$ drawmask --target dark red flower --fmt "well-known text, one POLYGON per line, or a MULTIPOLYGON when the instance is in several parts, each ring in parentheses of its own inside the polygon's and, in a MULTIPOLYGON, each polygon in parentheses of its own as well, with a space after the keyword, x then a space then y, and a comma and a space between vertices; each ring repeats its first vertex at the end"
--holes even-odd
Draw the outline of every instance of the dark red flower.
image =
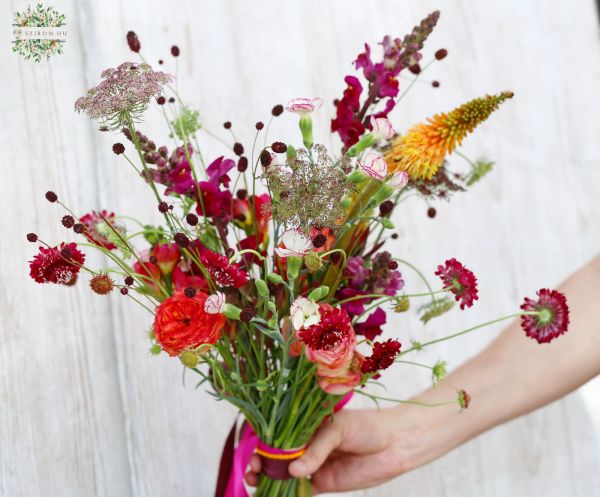
POLYGON ((376 342, 373 347, 371 356, 365 358, 361 366, 361 371, 364 373, 374 373, 386 369, 392 365, 396 357, 400 351, 401 344, 396 340, 390 339, 384 342, 376 342))
POLYGON ((126 36, 128 45, 131 50, 136 53, 140 51, 141 45, 137 36, 135 32, 131 31, 129 31, 126 36))
POLYGON ((555 290, 544 289, 540 289, 537 293, 539 299, 535 300, 529 298, 525 298, 525 302, 521 306, 522 311, 535 312, 538 314, 525 315, 521 316, 521 325, 527 336, 534 339, 539 343, 548 343, 567 331, 569 323, 569 309, 566 298, 563 294, 555 290))
POLYGON ((63 284, 67 285, 75 280, 79 271, 85 260, 85 255, 77 249, 76 243, 62 244, 57 247, 39 247, 39 252, 30 263, 30 275, 37 283, 48 283, 63 284))
POLYGON ((107 225, 107 220, 116 231, 122 231, 122 229, 112 222, 116 214, 103 210, 99 212, 92 211, 80 218, 80 222, 85 226, 84 234, 89 241, 108 250, 114 250, 117 246, 106 237, 112 232, 113 232, 111 227, 107 225))
POLYGON ((195 248, 190 249, 196 258, 197 257, 213 279, 219 286, 239 288, 245 285, 249 279, 248 273, 241 269, 239 263, 230 264, 227 257, 218 253, 214 252, 203 246, 197 239, 194 243, 195 248))
POLYGON ((27 240, 32 243, 34 243, 37 241, 38 237, 35 233, 28 233, 27 236, 27 240))
POLYGON ((381 335, 382 331, 381 327, 386 323, 386 314, 384 310, 378 307, 374 312, 370 314, 364 323, 358 323, 354 326, 356 334, 364 336, 369 340, 373 341, 377 336, 381 335))
POLYGON ((172 356, 178 355, 186 349, 195 349, 204 344, 214 344, 219 338, 226 319, 223 314, 209 314, 205 312, 204 307, 207 296, 204 292, 197 292, 194 297, 190 298, 183 293, 178 291, 172 296, 164 300, 157 309, 154 324, 154 333, 157 341, 168 354, 172 356))
POLYGON ((444 266, 439 265, 435 274, 441 278, 445 288, 454 293, 456 301, 460 302, 460 308, 471 307, 474 301, 478 299, 477 279, 473 273, 454 258, 445 261, 444 266))
POLYGON ((271 112, 274 117, 276 117, 282 114, 284 110, 284 109, 283 105, 279 104, 273 107, 271 112))

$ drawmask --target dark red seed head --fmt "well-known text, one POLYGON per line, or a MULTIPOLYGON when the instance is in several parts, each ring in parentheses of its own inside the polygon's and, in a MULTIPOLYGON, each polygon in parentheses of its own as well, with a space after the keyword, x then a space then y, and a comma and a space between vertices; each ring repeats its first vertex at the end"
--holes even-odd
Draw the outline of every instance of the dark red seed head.
POLYGON ((259 158, 260 160, 261 165, 266 168, 268 166, 269 166, 272 161, 272 158, 270 153, 268 150, 264 149, 260 154, 259 158))
POLYGON ((141 45, 137 36, 135 32, 131 31, 129 31, 126 36, 127 42, 129 47, 132 51, 136 53, 140 51, 141 45))
POLYGON ((158 62, 159 65, 161 65, 165 62, 161 59, 159 59, 158 62))
POLYGON ((163 96, 159 96, 156 100, 157 104, 162 105, 164 105, 166 101, 165 97, 163 96))
POLYGON ((80 234, 84 232, 85 227, 84 225, 80 223, 76 223, 73 227, 74 232, 78 234, 80 234))
POLYGON ((190 243, 191 243, 189 238, 183 233, 179 232, 181 233, 176 233, 174 236, 174 240, 176 244, 183 248, 187 247, 190 243))
POLYGON ((61 250, 60 254, 63 258, 68 259, 70 259, 71 258, 73 254, 71 249, 69 247, 65 247, 61 250))
POLYGON ((57 202, 58 198, 56 194, 52 191, 48 191, 47 193, 46 191, 45 197, 48 201, 52 203, 57 202))
POLYGON ((174 97, 170 97, 168 101, 170 102, 168 103, 173 103, 175 102, 175 98, 174 97))
POLYGON ((283 105, 279 104, 273 107, 271 112, 273 116, 277 117, 283 113, 284 109, 283 105))
POLYGON ((327 238, 327 236, 321 233, 314 237, 312 241, 313 245, 315 248, 319 248, 326 244, 327 238))
POLYGON ((69 229, 73 227, 75 223, 75 219, 70 215, 66 215, 62 218, 61 222, 63 226, 69 229))
POLYGON ((247 198, 247 191, 244 189, 240 189, 236 192, 236 196, 239 200, 243 200, 247 198))
POLYGON ((196 226, 198 224, 199 220, 199 219, 197 215, 193 213, 190 213, 186 215, 186 220, 188 224, 192 226, 196 226))
POLYGON ((435 57, 437 60, 441 60, 445 58, 448 54, 448 52, 447 50, 442 48, 442 49, 437 50, 435 53, 435 57))
POLYGON ((398 268, 398 262, 394 260, 390 260, 388 263, 388 269, 393 270, 399 269, 398 268))
POLYGON ((246 307, 241 311, 240 315, 240 319, 241 321, 246 323, 250 322, 255 315, 255 310, 251 307, 246 307))
POLYGON ((391 236, 391 238, 395 240, 398 239, 399 235, 397 233, 393 233, 391 236))
POLYGON ((416 75, 420 74, 421 70, 421 68, 419 64, 418 63, 410 66, 409 67, 409 71, 414 74, 416 75))
POLYGON ((243 154, 244 150, 244 148, 242 144, 238 142, 236 142, 233 147, 233 150, 236 155, 240 156, 243 154))
POLYGON ((263 129, 264 127, 264 123, 260 121, 255 124, 255 128, 259 131, 263 129))
POLYGON ((169 204, 166 203, 168 202, 162 201, 158 204, 158 208, 159 212, 163 213, 167 213, 169 210, 169 204))
POLYGON ((114 145, 113 143, 112 149, 115 154, 119 155, 124 153, 125 149, 124 145, 121 143, 115 143, 114 145))
POLYGON ((35 233, 28 233, 27 236, 27 240, 32 243, 34 243, 37 241, 38 237, 35 233))
POLYGON ((273 142, 271 146, 272 150, 277 153, 285 153, 287 150, 287 146, 285 143, 281 142, 273 142))
POLYGON ((437 212, 435 208, 433 207, 429 207, 427 211, 427 215, 429 218, 433 218, 436 216, 437 212))
POLYGON ((123 287, 120 289, 120 293, 123 295, 127 295, 129 291, 127 287, 123 287))
POLYGON ((330 259, 333 264, 337 264, 340 262, 341 258, 341 256, 339 252, 334 252, 329 255, 330 259))
POLYGON ((174 45, 171 48, 171 52, 172 56, 177 57, 180 55, 180 50, 178 46, 174 45))
POLYGON ((379 209, 380 213, 381 216, 385 216, 389 215, 392 211, 394 207, 394 202, 390 200, 386 200, 379 205, 379 209))
POLYGON ((125 277, 124 281, 127 286, 130 286, 134 284, 134 278, 130 275, 126 277, 125 277))
POLYGON ((432 87, 437 88, 440 86, 440 85, 439 81, 435 80, 431 82, 432 86, 432 87))
POLYGON ((156 264, 158 261, 156 256, 150 256, 149 258, 149 262, 153 263, 151 264, 156 264))
POLYGON ((223 123, 223 127, 226 129, 231 129, 232 127, 232 123, 229 121, 227 121, 223 123))
POLYGON ((247 170, 248 166, 248 161, 247 157, 243 156, 241 156, 238 161, 237 166, 237 170, 240 172, 244 172, 247 170))
POLYGON ((184 293, 188 298, 192 298, 195 297, 197 292, 195 288, 191 286, 189 286, 184 289, 184 293))

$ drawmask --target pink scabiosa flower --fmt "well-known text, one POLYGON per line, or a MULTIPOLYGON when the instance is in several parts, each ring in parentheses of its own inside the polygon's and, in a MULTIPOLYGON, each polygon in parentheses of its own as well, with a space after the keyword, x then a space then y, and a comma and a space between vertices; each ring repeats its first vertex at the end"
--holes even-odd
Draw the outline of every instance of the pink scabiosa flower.
POLYGON ((75 243, 62 243, 58 247, 39 247, 39 252, 30 263, 30 276, 38 283, 52 283, 57 284, 70 285, 74 283, 81 268, 85 260, 85 255, 79 251, 75 243))
POLYGON ((387 175, 388 166, 386 162, 382 156, 376 153, 370 151, 366 156, 363 162, 359 163, 360 166, 363 172, 376 179, 380 180, 384 180, 387 175))
POLYGON ((474 301, 478 299, 477 279, 473 273, 454 258, 446 261, 444 265, 439 265, 435 274, 440 277, 444 285, 445 289, 450 290, 455 296, 456 301, 460 303, 460 308, 471 307, 474 301))
POLYGON ((106 69, 100 74, 103 79, 96 87, 89 90, 85 96, 79 98, 75 103, 75 111, 80 112, 86 112, 91 119, 98 120, 109 129, 117 129, 130 126, 132 122, 139 120, 151 101, 161 93, 164 86, 174 80, 173 76, 159 71, 155 71, 146 63, 139 64, 131 62, 125 62, 116 68, 106 69))
POLYGON ((277 255, 282 258, 286 258, 291 256, 302 257, 313 248, 311 240, 299 230, 295 229, 291 229, 283 233, 280 240, 280 244, 274 249, 277 255))
POLYGON ((80 222, 85 226, 84 235, 90 242, 108 250, 116 249, 117 245, 109 240, 109 236, 114 234, 114 230, 121 234, 124 234, 124 229, 116 224, 114 220, 115 214, 102 209, 101 211, 91 211, 80 218, 80 222))
POLYGON ((293 327, 295 330, 299 330, 318 324, 320 320, 319 306, 315 302, 304 297, 298 297, 292 304, 290 308, 290 315, 293 327))
POLYGON ((217 292, 207 297, 204 305, 204 309, 207 314, 222 314, 225 308, 226 300, 224 293, 217 291, 217 292))
POLYGON ((289 101, 285 107, 288 112, 292 112, 302 114, 307 114, 319 109, 322 105, 323 101, 321 98, 297 98, 289 101))
POLYGON ((156 263, 160 269, 161 273, 165 275, 171 274, 180 259, 180 251, 178 245, 175 243, 167 244, 158 244, 154 246, 152 251, 153 255, 156 259, 156 263))
POLYGON ((366 357, 361 367, 361 371, 366 374, 373 373, 386 369, 392 365, 396 357, 400 351, 401 344, 396 340, 390 339, 384 342, 376 342, 373 347, 371 356, 366 357))
POLYGON ((387 182, 388 185, 397 190, 401 190, 407 185, 409 180, 409 176, 407 172, 403 171, 397 171, 391 175, 387 182))
POLYGON ((566 298, 563 294, 555 290, 541 289, 537 292, 538 300, 525 298, 525 302, 521 305, 521 310, 537 313, 521 316, 521 325, 527 336, 534 339, 539 343, 548 343, 566 332, 570 321, 569 316, 569 309, 566 298))
POLYGON ((390 139, 394 136, 395 132, 391 123, 387 118, 383 117, 379 117, 371 116, 370 121, 372 133, 376 139, 390 139))
POLYGON ((329 306, 321 306, 321 319, 318 323, 299 332, 299 337, 306 346, 305 351, 307 358, 318 365, 318 376, 334 376, 349 365, 353 357, 356 345, 356 337, 347 313, 341 309, 333 308, 329 306))

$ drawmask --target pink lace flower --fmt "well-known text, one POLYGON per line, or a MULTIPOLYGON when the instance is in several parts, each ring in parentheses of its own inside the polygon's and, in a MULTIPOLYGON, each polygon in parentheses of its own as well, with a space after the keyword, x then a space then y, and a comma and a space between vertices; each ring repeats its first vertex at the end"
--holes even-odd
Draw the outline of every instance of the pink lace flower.
POLYGON ((373 152, 369 152, 366 156, 364 160, 360 165, 363 172, 376 179, 380 180, 384 180, 387 175, 388 166, 386 162, 382 156, 373 152))
POLYGON ((297 98, 289 101, 285 108, 289 112, 293 112, 303 114, 311 113, 316 110, 317 110, 322 106, 323 100, 320 98, 297 98))
POLYGON ((527 336, 534 339, 539 343, 548 343, 567 331, 569 323, 569 309, 566 298, 563 294, 555 290, 544 289, 540 289, 537 293, 539 299, 535 300, 529 298, 525 298, 525 302, 521 306, 521 310, 538 313, 534 315, 525 315, 521 316, 521 325, 527 336))

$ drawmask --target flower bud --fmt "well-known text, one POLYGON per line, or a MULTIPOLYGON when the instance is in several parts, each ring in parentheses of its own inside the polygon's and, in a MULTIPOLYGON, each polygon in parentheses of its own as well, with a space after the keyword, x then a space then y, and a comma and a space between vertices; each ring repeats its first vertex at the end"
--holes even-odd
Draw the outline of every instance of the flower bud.
POLYGON ((408 297, 404 296, 398 300, 394 310, 398 313, 407 312, 410 307, 410 301, 408 297))
POLYGON ((189 368, 194 368, 198 365, 199 359, 198 353, 194 351, 190 350, 184 350, 179 356, 181 363, 185 366, 189 368))
POLYGON ((296 157, 296 152, 295 148, 291 145, 288 144, 286 154, 288 160, 294 160, 296 157))
POLYGON ((387 218, 381 218, 380 221, 383 227, 387 229, 394 229, 395 227, 394 223, 391 220, 387 218))
POLYGON ((309 293, 308 298, 310 300, 317 301, 323 298, 328 295, 329 291, 329 287, 325 285, 323 285, 319 287, 314 289, 309 293))
POLYGON ((267 276, 267 278, 271 283, 279 285, 280 284, 283 282, 283 278, 278 274, 274 273, 269 273, 267 276))
POLYGON ((323 263, 319 255, 313 251, 311 251, 304 255, 304 263, 308 270, 312 273, 317 271, 323 267, 323 263))
POLYGON ((376 139, 376 135, 373 133, 368 133, 364 134, 356 144, 349 148, 346 154, 349 157, 355 157, 359 155, 363 151, 374 143, 376 139))
POLYGON ((288 256, 286 260, 287 260, 287 272, 288 280, 296 280, 299 274, 300 269, 303 261, 303 257, 293 256, 288 256))
POLYGON ((309 114, 302 114, 299 121, 299 125, 302 135, 304 145, 307 149, 311 149, 313 144, 312 118, 309 114))
POLYGON ((255 283, 257 290, 259 296, 264 298, 268 296, 269 294, 269 290, 267 285, 264 280, 260 279, 256 279, 255 283))
POLYGON ((385 184, 384 184, 373 197, 373 200, 374 198, 376 204, 380 204, 381 203, 392 195, 394 191, 394 188, 389 185, 385 184))
POLYGON ((238 320, 240 319, 241 309, 238 307, 232 304, 227 303, 224 307, 223 312, 223 313, 226 317, 234 320, 238 320))
POLYGON ((357 169, 347 176, 346 180, 351 183, 356 184, 360 183, 365 180, 367 176, 362 170, 358 169, 357 169))

